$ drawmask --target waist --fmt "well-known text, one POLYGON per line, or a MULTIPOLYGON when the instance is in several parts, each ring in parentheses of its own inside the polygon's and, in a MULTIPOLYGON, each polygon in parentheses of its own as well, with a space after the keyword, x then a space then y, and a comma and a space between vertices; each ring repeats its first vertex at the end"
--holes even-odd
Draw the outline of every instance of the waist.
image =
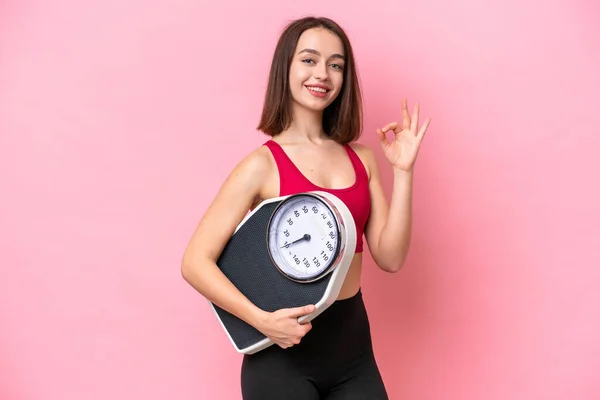
POLYGON ((327 309, 312 321, 312 328, 302 340, 300 344, 291 348, 292 352, 311 353, 318 354, 319 357, 326 357, 328 353, 347 353, 352 354, 356 352, 361 353, 371 345, 370 326, 362 295, 360 288, 356 294, 348 298, 336 301, 327 309))
POLYGON ((360 290, 361 284, 362 258, 362 253, 355 253, 339 294, 338 295, 337 300, 345 300, 350 298, 358 294, 360 290))

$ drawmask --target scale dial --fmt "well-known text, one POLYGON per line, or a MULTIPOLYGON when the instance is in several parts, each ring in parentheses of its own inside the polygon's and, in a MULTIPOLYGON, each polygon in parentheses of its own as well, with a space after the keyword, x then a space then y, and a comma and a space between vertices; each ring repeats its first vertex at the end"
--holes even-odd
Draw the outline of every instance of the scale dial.
POLYGON ((316 194, 303 193, 290 196, 281 202, 274 211, 269 223, 267 236, 269 253, 277 268, 288 278, 300 282, 311 282, 321 278, 335 268, 342 247, 340 222, 340 216, 333 204, 325 198, 316 194))

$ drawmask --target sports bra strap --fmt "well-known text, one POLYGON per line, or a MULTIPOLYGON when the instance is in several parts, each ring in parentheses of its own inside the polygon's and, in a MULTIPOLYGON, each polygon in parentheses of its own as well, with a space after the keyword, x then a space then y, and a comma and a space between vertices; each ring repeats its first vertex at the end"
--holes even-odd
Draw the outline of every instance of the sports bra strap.
POLYGON ((352 163, 358 179, 362 179, 368 182, 369 180, 368 174, 366 169, 362 161, 353 148, 349 144, 345 144, 344 146, 347 152, 352 163))

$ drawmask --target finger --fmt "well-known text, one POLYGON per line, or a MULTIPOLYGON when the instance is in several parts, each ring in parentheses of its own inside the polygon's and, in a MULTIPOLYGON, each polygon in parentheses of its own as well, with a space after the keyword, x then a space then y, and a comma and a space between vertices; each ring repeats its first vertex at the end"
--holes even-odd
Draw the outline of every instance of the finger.
POLYGON ((280 346, 280 347, 285 349, 290 347, 293 345, 290 339, 285 339, 287 340, 279 340, 276 342, 275 343, 280 346))
POLYGON ((304 315, 309 314, 315 310, 315 306, 313 305, 309 305, 305 306, 294 308, 289 309, 289 316, 294 317, 299 317, 304 315))
POLYGON ((396 131, 399 126, 397 122, 395 121, 385 125, 381 130, 384 133, 389 132, 387 131, 392 130, 396 131))
POLYGON ((417 137, 419 141, 423 140, 425 134, 431 121, 431 118, 428 118, 422 126, 417 135, 417 137))
POLYGON ((309 322, 301 325, 303 328, 303 336, 307 334, 312 328, 312 324, 309 322))
POLYGON ((382 130, 378 128, 377 130, 377 134, 379 138, 381 144, 384 148, 390 145, 390 143, 386 135, 382 130))
POLYGON ((418 121, 419 111, 420 107, 418 103, 416 103, 413 109, 413 113, 411 121, 410 128, 411 132, 412 132, 416 134, 418 126, 418 121))
POLYGON ((407 105, 407 100, 403 98, 402 105, 402 117, 403 129, 409 129, 410 127, 410 118, 407 105))

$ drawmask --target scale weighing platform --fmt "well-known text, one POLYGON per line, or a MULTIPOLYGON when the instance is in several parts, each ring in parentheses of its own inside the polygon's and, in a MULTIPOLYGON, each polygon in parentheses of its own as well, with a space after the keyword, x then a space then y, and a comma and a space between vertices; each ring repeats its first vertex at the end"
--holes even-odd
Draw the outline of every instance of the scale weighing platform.
MULTIPOLYGON (((315 318, 332 304, 337 298, 354 255, 357 240, 354 219, 345 204, 336 195, 321 191, 312 191, 269 199, 262 202, 241 221, 217 261, 217 265, 227 277, 250 301, 263 310, 271 312, 284 308, 290 308, 313 304, 317 307, 314 312, 299 318, 299 322, 308 322, 315 318)), ((273 342, 253 327, 214 304, 210 303, 218 319, 238 353, 252 354, 271 346, 273 342)))

